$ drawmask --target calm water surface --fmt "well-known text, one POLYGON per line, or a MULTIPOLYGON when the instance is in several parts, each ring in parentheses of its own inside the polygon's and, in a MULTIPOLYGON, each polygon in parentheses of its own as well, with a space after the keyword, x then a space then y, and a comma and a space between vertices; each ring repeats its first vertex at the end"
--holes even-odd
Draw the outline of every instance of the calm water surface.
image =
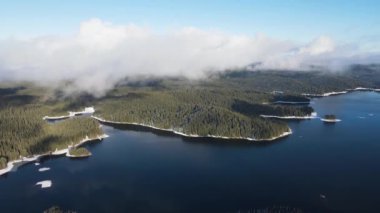
POLYGON ((312 105, 320 116, 331 112, 343 121, 336 124, 325 124, 317 119, 299 122, 293 121, 289 123, 295 133, 289 137, 264 145, 205 139, 186 139, 181 137, 138 129, 124 130, 111 127, 104 127, 104 131, 111 136, 100 143, 87 145, 93 155, 88 159, 74 160, 63 157, 44 159, 39 167, 32 164, 25 165, 14 172, 0 178, 0 212, 40 212, 54 205, 58 205, 64 209, 76 210, 80 213, 91 212, 235 212, 280 205, 300 208, 307 212, 380 212, 380 94, 372 92, 356 92, 344 95, 315 99, 312 105), (42 189, 34 184, 42 180, 53 180, 52 188, 42 189), (51 167, 49 172, 37 172, 40 167, 51 167), (321 199, 321 194, 327 197, 321 199))

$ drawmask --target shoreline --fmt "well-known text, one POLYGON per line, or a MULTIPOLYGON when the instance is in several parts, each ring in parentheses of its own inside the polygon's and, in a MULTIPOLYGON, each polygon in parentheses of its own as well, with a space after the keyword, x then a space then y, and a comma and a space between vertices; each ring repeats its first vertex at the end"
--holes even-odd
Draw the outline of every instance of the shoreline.
POLYGON ((341 122, 343 120, 339 119, 330 119, 320 118, 320 120, 324 122, 331 123, 341 122))
POLYGON ((83 139, 77 144, 68 148, 65 156, 71 158, 80 158, 93 156, 92 155, 91 151, 88 155, 79 155, 81 156, 71 155, 70 153, 70 149, 79 147, 80 146, 88 142, 96 140, 100 140, 100 141, 104 139, 109 137, 109 135, 105 134, 98 136, 95 138, 89 138, 87 135, 85 139, 83 139))
POLYGON ((34 162, 38 160, 43 157, 52 156, 57 156, 66 154, 68 158, 67 154, 70 148, 73 147, 77 147, 84 144, 84 143, 95 140, 101 140, 110 136, 105 134, 101 135, 99 135, 94 138, 90 138, 87 136, 83 139, 77 144, 64 149, 59 150, 57 149, 54 151, 50 151, 50 152, 38 155, 34 155, 31 157, 22 157, 19 159, 7 162, 7 167, 0 169, 0 176, 12 171, 13 169, 28 163, 34 162))
POLYGON ((74 155, 66 154, 66 157, 71 158, 86 158, 92 156, 92 153, 91 153, 87 155, 82 155, 78 156, 74 155))
POLYGON ((272 104, 289 104, 300 105, 304 105, 312 103, 310 102, 312 101, 306 102, 307 101, 302 102, 290 101, 274 101, 276 102, 272 102, 272 104))
POLYGON ((65 156, 71 158, 86 158, 92 156, 92 155, 91 151, 89 154, 83 155, 71 155, 68 151, 65 156))
POLYGON ((28 163, 36 161, 41 157, 44 156, 48 155, 46 154, 42 154, 40 155, 35 155, 32 157, 26 158, 28 157, 22 157, 19 159, 7 162, 7 167, 0 169, 0 176, 1 176, 7 173, 12 171, 13 169, 28 163))
POLYGON ((60 150, 56 149, 55 151, 50 154, 54 156, 65 155, 67 157, 71 157, 74 155, 70 155, 69 152, 71 148, 76 148, 88 142, 96 140, 100 140, 100 141, 104 139, 109 137, 109 135, 105 134, 101 135, 99 135, 93 138, 90 138, 87 136, 78 143, 74 145, 70 145, 66 148, 60 150))
POLYGON ((318 118, 316 112, 311 113, 310 115, 306 116, 283 116, 267 115, 260 115, 260 117, 267 118, 273 118, 289 120, 303 120, 314 119, 318 118))
POLYGON ((301 95, 311 97, 325 97, 344 94, 351 92, 358 91, 367 91, 380 92, 380 89, 374 88, 357 87, 353 89, 346 89, 342 91, 335 91, 319 94, 301 93, 301 95))
POLYGON ((129 122, 125 122, 111 121, 103 119, 99 117, 94 116, 90 116, 93 118, 102 123, 107 124, 119 124, 124 125, 122 124, 129 125, 133 125, 147 127, 152 129, 164 131, 169 132, 182 136, 192 138, 207 138, 226 139, 230 139, 234 140, 235 139, 253 141, 271 141, 285 137, 292 134, 292 131, 289 127, 288 131, 282 133, 281 135, 274 137, 266 139, 259 139, 247 137, 228 137, 224 136, 212 135, 202 136, 194 134, 186 134, 182 132, 176 131, 172 129, 159 128, 154 126, 139 123, 129 122))

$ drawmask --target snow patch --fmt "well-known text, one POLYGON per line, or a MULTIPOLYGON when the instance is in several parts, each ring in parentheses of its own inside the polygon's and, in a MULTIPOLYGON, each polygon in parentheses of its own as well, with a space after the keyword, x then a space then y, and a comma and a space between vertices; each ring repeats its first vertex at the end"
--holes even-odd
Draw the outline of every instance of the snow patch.
POLYGON ((62 155, 67 153, 68 152, 68 148, 64 148, 66 149, 62 149, 60 150, 56 149, 55 151, 50 154, 54 155, 62 155))
POLYGON ((40 172, 48 171, 51 169, 48 167, 44 167, 37 170, 40 172))
POLYGON ((38 182, 34 185, 40 185, 42 189, 43 188, 48 188, 52 186, 52 181, 50 180, 46 180, 38 182))
POLYGON ((38 160, 42 155, 34 155, 36 156, 28 157, 22 157, 21 155, 20 159, 15 160, 7 163, 7 167, 3 169, 0 169, 0 175, 6 174, 7 173, 11 171, 16 168, 17 168, 16 165, 19 166, 29 162, 32 162, 38 160))
POLYGON ((281 119, 294 120, 292 119, 297 120, 309 119, 313 119, 317 118, 317 114, 318 113, 314 112, 309 115, 305 116, 283 116, 267 115, 260 115, 261 117, 266 118, 274 118, 281 119))
POLYGON ((312 97, 325 97, 334 95, 338 95, 343 94, 354 91, 371 91, 380 92, 380 88, 369 88, 361 87, 357 87, 353 89, 347 89, 343 91, 336 91, 320 94, 314 94, 306 93, 302 93, 302 95, 312 97))
POLYGON ((330 92, 321 94, 314 94, 306 93, 302 93, 302 95, 312 97, 325 97, 334 95, 338 95, 347 93, 349 91, 341 91, 337 92, 333 91, 334 92, 330 92))
POLYGON ((63 116, 45 116, 44 115, 43 120, 58 120, 65 119, 79 115, 86 114, 93 114, 95 112, 95 108, 93 107, 84 107, 86 108, 82 111, 74 112, 69 111, 68 114, 69 115, 63 116))

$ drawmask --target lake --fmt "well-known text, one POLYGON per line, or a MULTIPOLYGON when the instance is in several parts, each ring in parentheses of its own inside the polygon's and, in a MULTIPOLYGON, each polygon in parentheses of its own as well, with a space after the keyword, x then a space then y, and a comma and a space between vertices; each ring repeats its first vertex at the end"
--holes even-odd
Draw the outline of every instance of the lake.
POLYGON ((319 115, 334 114, 343 121, 335 124, 326 124, 317 119, 311 120, 289 122, 294 135, 272 142, 258 143, 210 139, 191 139, 164 133, 147 131, 139 128, 126 130, 104 126, 104 131, 111 136, 101 142, 86 145, 93 154, 90 158, 75 160, 64 157, 45 158, 41 161, 41 165, 27 164, 0 178, 0 212, 40 212, 52 206, 57 205, 66 210, 74 210, 80 213, 110 212, 247 212, 251 210, 277 206, 301 209, 307 212, 378 212, 380 208, 380 119, 380 93, 370 92, 356 92, 313 100, 312 105, 319 115), (52 180, 53 187, 42 189, 34 184, 43 180, 52 180), (38 172, 41 167, 50 167, 50 171, 38 172))

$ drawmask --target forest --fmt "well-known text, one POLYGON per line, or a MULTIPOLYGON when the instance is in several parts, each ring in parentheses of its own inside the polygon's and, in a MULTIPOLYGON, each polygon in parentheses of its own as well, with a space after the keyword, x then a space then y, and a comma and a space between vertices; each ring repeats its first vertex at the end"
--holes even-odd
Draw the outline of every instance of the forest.
POLYGON ((231 70, 216 74, 216 77, 220 83, 227 85, 231 87, 250 88, 256 91, 268 92, 279 91, 289 94, 300 94, 304 93, 315 94, 320 94, 335 91, 342 91, 348 89, 353 89, 357 87, 378 88, 380 87, 380 64, 370 64, 366 65, 356 64, 340 71, 322 70, 324 69, 316 70, 293 71, 291 70, 267 70, 249 71, 244 69, 238 70, 231 70))
MULTIPOLYGON (((34 98, 25 100, 25 95, 21 93, 21 95, 16 91, 21 90, 29 90, 25 88, 23 89, 18 88, 12 91, 9 89, 1 89, 1 99, 11 100, 13 101, 2 102, 0 110, 0 169, 5 167, 8 161, 19 159, 21 156, 26 157, 38 154, 42 154, 59 149, 67 148, 68 145, 79 143, 85 136, 94 137, 103 133, 98 123, 89 117, 82 117, 74 118, 55 123, 48 123, 41 118, 49 113, 65 113, 60 109, 63 104, 50 104, 40 100, 41 97, 32 92, 37 88, 34 88, 30 91, 22 91, 30 94, 28 95, 34 98)), ((44 94, 41 90, 39 94, 44 94)))

